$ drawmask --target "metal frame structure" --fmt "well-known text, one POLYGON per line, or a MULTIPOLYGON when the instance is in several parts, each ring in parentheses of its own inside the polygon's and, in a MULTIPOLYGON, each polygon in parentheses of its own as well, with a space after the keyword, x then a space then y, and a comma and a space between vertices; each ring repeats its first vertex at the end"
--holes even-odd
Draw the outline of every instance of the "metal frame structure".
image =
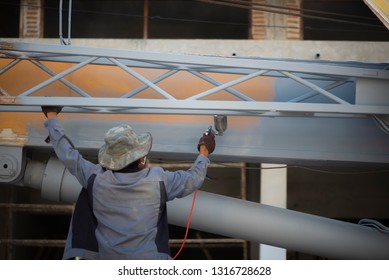
MULTIPOLYGON (((304 151, 293 146, 303 138, 288 139, 278 147, 269 144, 272 140, 295 132, 292 127, 283 134, 270 133, 289 126, 289 122, 275 127, 262 121, 262 134, 269 135, 268 141, 250 141, 257 136, 246 137, 248 147, 238 150, 231 149, 232 145, 220 146, 221 157, 255 160, 277 157, 283 160, 302 158, 306 160, 344 160, 358 162, 388 163, 387 137, 375 128, 366 132, 366 122, 360 122, 361 128, 340 133, 344 124, 358 122, 362 118, 374 118, 385 131, 389 132, 389 63, 370 63, 278 60, 271 59, 171 54, 69 46, 0 42, 0 60, 6 59, 0 71, 0 89, 2 76, 23 61, 28 61, 48 74, 48 78, 20 93, 8 92, 4 87, 0 92, 0 112, 41 112, 41 105, 56 105, 65 106, 64 112, 103 114, 149 114, 222 115, 268 117, 324 117, 346 118, 326 137, 327 132, 313 133, 334 123, 331 119, 327 125, 310 131, 314 137, 304 151), (99 65, 117 67, 141 83, 119 97, 106 96, 97 98, 93 92, 87 92, 66 77, 88 65, 99 65), (303 89, 298 96, 262 101, 260 96, 238 91, 235 86, 261 76, 270 76, 295 82, 303 89), (159 83, 180 73, 185 72, 210 84, 211 88, 182 99, 177 98, 175 94, 164 89, 159 83), (72 96, 43 96, 39 91, 59 81, 72 91, 72 96), (162 70, 157 78, 149 79, 141 74, 138 68, 162 70), (57 74, 46 62, 68 63, 70 67, 57 74), (153 99, 137 98, 145 89, 152 89, 159 97, 153 99), (333 156, 350 144, 347 140, 362 136, 362 140, 340 155, 333 156), (221 82, 215 79, 212 73, 231 74, 232 80, 221 82), (351 99, 339 93, 339 87, 345 86, 354 95, 351 99), (340 137, 336 147, 332 147, 331 137, 340 137), (366 143, 375 143, 373 148, 366 148, 366 143), (362 154, 359 147, 365 148, 362 154), (229 100, 232 94, 235 100, 229 100), (316 150, 312 146, 321 148, 316 150)), ((388 235, 378 230, 359 225, 344 223, 278 208, 200 192, 197 209, 204 209, 193 216, 192 227, 201 230, 245 240, 253 241, 333 258, 388 259, 388 251, 383 249, 388 242, 388 235), (236 223, 220 221, 220 216, 228 212, 236 223), (209 215, 211 207, 213 215, 209 215)), ((23 185, 41 189, 42 193, 50 195, 50 199, 72 201, 78 194, 80 186, 70 174, 52 160, 46 163, 29 161, 22 172, 22 147, 5 146, 3 150, 3 174, 9 176, 2 180, 8 183, 18 182, 23 174, 23 185), (16 163, 12 158, 20 158, 16 163)), ((177 200, 169 204, 169 223, 181 226, 186 224, 188 201, 177 200)), ((234 144, 241 134, 222 139, 234 144)), ((320 126, 323 120, 318 120, 312 127, 320 126)), ((178 145, 174 147, 176 155, 180 153, 178 145)), ((162 154, 167 149, 159 149, 162 154)), ((245 129, 253 134, 251 128, 245 129)))
MULTIPOLYGON (((355 83, 357 87, 366 81, 377 81, 389 84, 389 75, 388 64, 380 63, 343 63, 311 61, 271 60, 270 59, 208 56, 164 53, 149 53, 137 51, 26 43, 17 43, 0 41, 0 58, 12 60, 0 70, 0 77, 23 60, 28 60, 52 77, 18 94, 8 93, 2 88, 0 96, 0 111, 39 111, 41 105, 58 105, 65 106, 67 112, 92 113, 170 114, 183 114, 265 116, 274 117, 278 116, 327 117, 361 117, 372 116, 379 119, 389 115, 389 102, 382 104, 375 102, 359 104, 357 99, 353 104, 331 92, 331 90, 347 83, 355 83), (87 65, 108 65, 118 67, 143 84, 118 98, 104 97, 94 98, 92 93, 88 93, 66 79, 66 76, 82 68, 87 65), (269 76, 291 79, 307 89, 297 97, 284 102, 276 101, 258 101, 232 87, 259 76, 269 76), (178 99, 157 84, 171 77, 181 71, 185 71, 211 84, 213 87, 184 99, 178 99), (78 95, 78 97, 49 97, 34 96, 35 93, 57 81, 61 82, 78 95), (151 81, 140 74, 134 68, 166 69, 166 72, 151 81), (71 67, 57 74, 41 62, 49 62, 73 63, 71 67), (210 77, 208 73, 221 73, 239 75, 232 80, 222 83, 210 77), (160 95, 158 99, 150 99, 136 98, 136 95, 147 88, 151 88, 160 95), (232 101, 222 100, 206 100, 204 99, 222 91, 234 96, 237 100, 232 101), (326 102, 313 103, 310 98, 318 95, 326 98, 326 102), (314 82, 318 81, 328 81, 324 87, 314 82)), ((370 91, 363 94, 369 95, 370 91)), ((375 91, 374 86, 371 91, 375 91)))

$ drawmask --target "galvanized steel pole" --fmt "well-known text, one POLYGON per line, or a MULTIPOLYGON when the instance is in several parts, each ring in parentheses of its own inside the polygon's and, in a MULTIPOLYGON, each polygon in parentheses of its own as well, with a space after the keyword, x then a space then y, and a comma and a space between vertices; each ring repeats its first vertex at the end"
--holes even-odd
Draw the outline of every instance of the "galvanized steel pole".
MULTIPOLYGON (((198 191, 195 208, 191 222, 191 228, 217 234, 275 246, 306 253, 331 259, 389 259, 389 234, 369 227, 299 212, 214 194, 206 192, 198 191)), ((174 225, 185 226, 190 208, 192 196, 181 199, 176 199, 168 204, 168 215, 169 223, 174 225)))
MULTIPOLYGON (((374 228, 290 210, 201 191, 198 191, 196 203, 191 222, 191 228, 221 235, 275 246, 306 253, 331 259, 389 259, 389 234, 374 228)), ((42 185, 42 197, 56 201, 63 200, 70 202, 76 201, 81 186, 77 181, 63 166, 59 169, 60 161, 52 157, 44 170, 41 163, 30 161, 27 166, 25 174, 32 174, 29 169, 35 170, 34 175, 24 179, 24 186, 33 186, 42 185)), ((168 202, 167 208, 169 224, 185 227, 187 222, 192 200, 192 195, 168 202)))

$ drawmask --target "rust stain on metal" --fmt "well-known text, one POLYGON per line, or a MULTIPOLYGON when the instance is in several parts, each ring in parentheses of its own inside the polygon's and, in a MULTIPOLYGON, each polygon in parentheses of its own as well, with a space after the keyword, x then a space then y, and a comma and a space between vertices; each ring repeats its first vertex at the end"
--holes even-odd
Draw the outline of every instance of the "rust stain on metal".
POLYGON ((24 146, 28 141, 29 127, 36 127, 43 126, 43 122, 45 118, 43 114, 14 112, 0 112, 0 145, 11 145, 24 146))
POLYGON ((0 104, 7 105, 12 105, 17 104, 17 98, 13 96, 6 95, 4 96, 0 96, 0 104))
POLYGON ((0 131, 0 144, 3 145, 23 146, 27 141, 27 137, 16 134, 11 128, 5 128, 0 131))
POLYGON ((15 43, 7 41, 0 41, 0 49, 7 50, 13 50, 15 47, 15 43))

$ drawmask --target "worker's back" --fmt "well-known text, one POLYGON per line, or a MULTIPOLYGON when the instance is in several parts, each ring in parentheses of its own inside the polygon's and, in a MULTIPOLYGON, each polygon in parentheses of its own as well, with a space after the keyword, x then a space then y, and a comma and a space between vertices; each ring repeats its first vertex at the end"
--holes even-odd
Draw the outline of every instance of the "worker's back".
POLYGON ((168 236, 166 212, 166 190, 162 175, 164 171, 160 168, 146 168, 135 172, 124 173, 118 172, 106 171, 96 176, 95 182, 93 188, 93 207, 97 222, 96 237, 98 242, 100 259, 169 259, 168 236))

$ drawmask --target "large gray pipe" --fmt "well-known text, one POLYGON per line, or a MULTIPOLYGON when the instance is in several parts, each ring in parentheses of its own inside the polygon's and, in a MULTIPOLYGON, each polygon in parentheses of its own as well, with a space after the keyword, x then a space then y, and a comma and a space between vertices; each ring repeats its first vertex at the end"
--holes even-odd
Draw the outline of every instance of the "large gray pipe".
MULTIPOLYGON (((389 234, 369 227, 280 208, 219 195, 198 191, 195 207, 191 221, 191 228, 222 235, 275 246, 333 259, 389 259, 389 234)), ((192 195, 181 199, 177 199, 168 204, 168 215, 170 224, 182 226, 186 224, 191 205, 192 195)))
MULTIPOLYGON (((229 197, 198 191, 195 208, 191 222, 191 228, 222 235, 275 246, 320 256, 332 259, 389 259, 389 234, 373 228, 275 207, 246 201, 229 197)), ((56 158, 51 158, 45 167, 40 163, 31 161, 27 164, 24 181, 24 185, 33 187, 42 186, 42 196, 51 200, 73 202, 77 199, 81 186, 56 158)), ((185 227, 191 206, 192 195, 181 199, 176 199, 168 203, 168 218, 170 224, 185 227)))

